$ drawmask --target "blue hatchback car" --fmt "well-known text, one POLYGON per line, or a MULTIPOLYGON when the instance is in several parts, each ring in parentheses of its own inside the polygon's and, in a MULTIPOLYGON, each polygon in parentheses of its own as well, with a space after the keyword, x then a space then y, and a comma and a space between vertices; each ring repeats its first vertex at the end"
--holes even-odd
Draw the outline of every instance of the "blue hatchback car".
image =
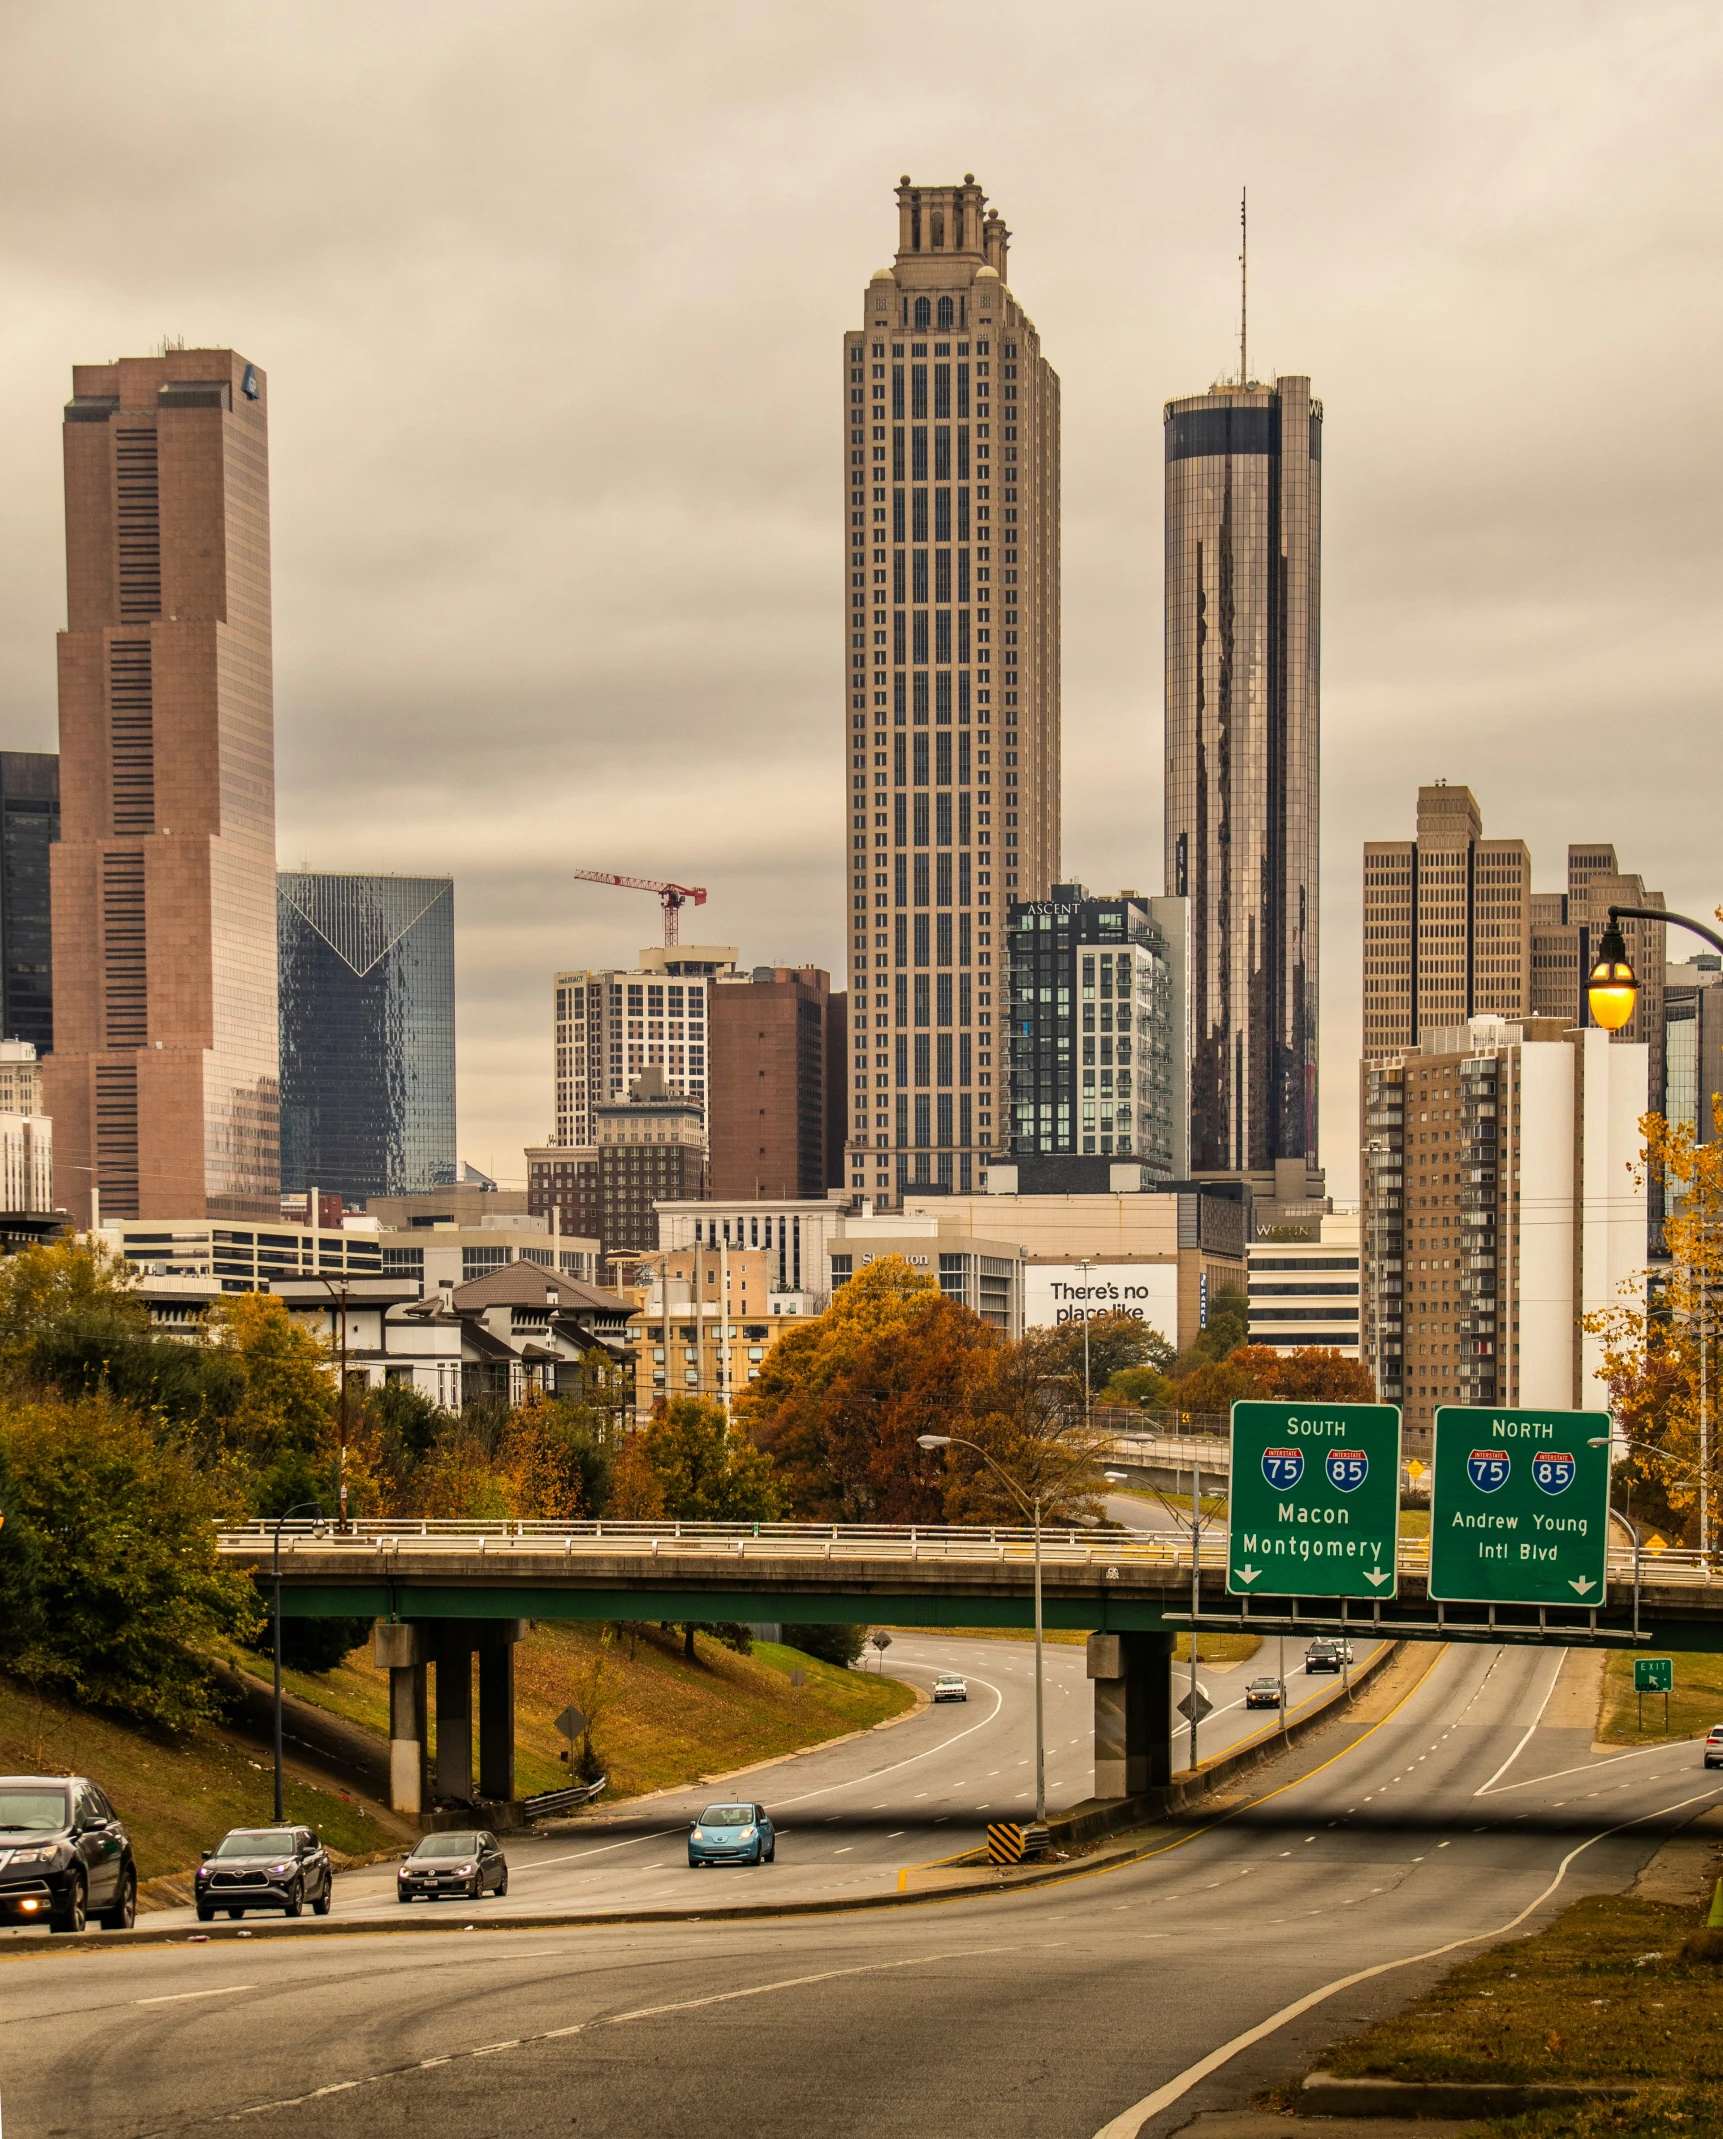
POLYGON ((690 1868, 719 1863, 771 1864, 775 1856, 775 1828, 763 1805, 746 1802, 720 1802, 709 1805, 690 1829, 688 1850, 690 1868))

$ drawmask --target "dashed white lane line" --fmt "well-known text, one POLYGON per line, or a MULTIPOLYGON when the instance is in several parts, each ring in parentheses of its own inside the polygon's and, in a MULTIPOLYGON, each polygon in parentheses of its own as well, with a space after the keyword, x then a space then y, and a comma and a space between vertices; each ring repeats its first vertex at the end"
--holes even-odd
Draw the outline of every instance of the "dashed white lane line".
POLYGON ((232 1995, 256 1989, 255 1985, 244 1984, 173 1994, 162 1995, 133 2001, 140 2006, 150 2006, 232 1995))

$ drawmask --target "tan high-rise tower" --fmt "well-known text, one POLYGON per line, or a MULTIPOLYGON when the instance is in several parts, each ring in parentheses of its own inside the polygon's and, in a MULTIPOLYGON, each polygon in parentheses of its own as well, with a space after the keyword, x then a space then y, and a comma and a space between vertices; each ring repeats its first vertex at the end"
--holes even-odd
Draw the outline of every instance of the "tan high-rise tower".
POLYGON ((55 1200, 86 1221, 95 1184, 102 1217, 279 1218, 273 723, 266 380, 231 350, 170 350, 159 356, 74 368, 74 394, 64 418, 69 627, 58 641, 62 834, 51 855, 56 1048, 45 1066, 45 1104, 55 1120, 55 1200))
POLYGON ((1060 387, 1033 326, 1006 286, 1008 231, 969 175, 961 185, 899 185, 896 261, 873 276, 843 352, 847 559, 847 882, 851 968, 848 1187, 893 1199, 909 1186, 971 1189, 990 1154, 1008 1147, 1006 902, 1043 899, 1060 873, 1060 387))

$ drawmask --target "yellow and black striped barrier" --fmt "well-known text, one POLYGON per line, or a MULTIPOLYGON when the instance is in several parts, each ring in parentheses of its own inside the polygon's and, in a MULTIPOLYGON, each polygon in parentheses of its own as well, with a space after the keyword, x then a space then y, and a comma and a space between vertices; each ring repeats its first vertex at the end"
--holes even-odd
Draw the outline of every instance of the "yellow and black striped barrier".
POLYGON ((1022 1826, 1014 1822, 990 1823, 987 1830, 989 1861, 995 1864, 1012 1865, 1020 1862, 1024 1854, 1025 1836, 1022 1826))

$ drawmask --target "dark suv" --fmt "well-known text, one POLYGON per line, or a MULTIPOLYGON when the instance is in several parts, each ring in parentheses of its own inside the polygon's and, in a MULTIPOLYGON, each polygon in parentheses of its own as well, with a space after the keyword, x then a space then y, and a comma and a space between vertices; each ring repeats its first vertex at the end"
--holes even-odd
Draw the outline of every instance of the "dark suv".
POLYGON ((231 1830, 212 1851, 206 1852, 194 1878, 198 1920, 207 1922, 223 1907, 231 1919, 239 1919, 248 1908, 280 1908, 287 1917, 299 1918, 307 1901, 317 1915, 327 1915, 331 1906, 333 1866, 316 1833, 305 1826, 231 1830))
POLYGON ((138 1881, 130 1838, 101 1789, 86 1777, 0 1777, 0 1922, 14 1925, 46 1922, 54 1933, 81 1933, 89 1916, 108 1929, 129 1929, 134 1924, 138 1881))

